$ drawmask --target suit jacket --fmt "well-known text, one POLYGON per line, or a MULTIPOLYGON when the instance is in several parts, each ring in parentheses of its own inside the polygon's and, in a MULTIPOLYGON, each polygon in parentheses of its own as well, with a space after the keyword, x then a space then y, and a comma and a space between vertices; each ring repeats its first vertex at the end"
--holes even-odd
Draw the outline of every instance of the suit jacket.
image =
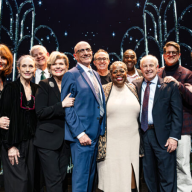
POLYGON ((97 140, 99 135, 99 134, 103 135, 105 131, 105 121, 106 117, 105 98, 99 76, 94 70, 94 73, 101 87, 103 104, 105 112, 103 118, 102 124, 99 123, 100 117, 100 107, 96 95, 94 88, 85 71, 77 64, 77 65, 70 70, 63 76, 62 83, 61 100, 66 97, 71 92, 71 97, 75 97, 75 101, 74 106, 69 108, 65 108, 65 117, 66 121, 65 126, 65 139, 71 141, 76 142, 78 141, 76 137, 81 133, 84 132, 89 136, 91 140, 97 140))
MULTIPOLYGON (((181 133, 183 117, 182 110, 182 103, 180 94, 177 85, 173 82, 168 83, 164 83, 163 79, 159 78, 158 80, 154 98, 152 113, 153 118, 153 122, 155 129, 155 131, 158 142, 163 149, 165 144, 168 138, 171 137, 179 139, 181 138, 181 133)), ((133 83, 136 87, 138 94, 140 102, 141 104, 141 94, 142 84, 144 79, 142 78, 133 82, 133 83)))
MULTIPOLYGON (((192 84, 192 72, 189 70, 181 66, 179 66, 173 77, 178 81, 179 81, 179 90, 181 94, 183 107, 183 120, 182 135, 190 135, 192 132, 192 94, 184 85, 184 83, 188 83, 192 84)), ((164 77, 164 68, 160 68, 158 72, 158 74, 160 77, 164 77)))
POLYGON ((39 82, 39 87, 36 94, 36 100, 35 107, 38 120, 36 132, 34 140, 34 145, 43 148, 52 150, 56 150, 61 147, 62 144, 64 140, 63 134, 64 136, 64 115, 65 115, 60 98, 60 92, 56 82, 52 76, 51 78, 49 78, 39 82))

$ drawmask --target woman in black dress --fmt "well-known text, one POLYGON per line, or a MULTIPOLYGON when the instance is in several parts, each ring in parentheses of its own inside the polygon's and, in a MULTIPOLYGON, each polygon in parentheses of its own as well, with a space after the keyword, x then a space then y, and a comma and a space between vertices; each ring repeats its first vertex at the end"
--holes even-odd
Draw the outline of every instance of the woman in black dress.
MULTIPOLYGON (((10 74, 12 71, 13 57, 11 52, 7 46, 3 44, 0 44, 0 107, 1 105, 1 98, 4 86, 6 85, 6 76, 10 74)), ((9 118, 5 116, 4 116, 0 118, 0 128, 7 129, 8 129, 9 125, 9 118)))
POLYGON ((33 192, 34 172, 34 165, 35 149, 33 145, 33 138, 35 133, 36 125, 35 100, 35 94, 37 89, 37 85, 29 81, 34 76, 36 68, 34 59, 29 55, 25 55, 18 60, 17 67, 20 77, 15 81, 6 85, 3 92, 2 96, 2 100, 1 115, 6 116, 10 119, 9 130, 1 130, 2 140, 2 158, 4 173, 4 184, 6 192, 33 192))
POLYGON ((64 126, 65 116, 64 107, 70 107, 74 105, 74 98, 70 98, 69 95, 61 102, 61 84, 62 78, 65 73, 68 69, 69 63, 67 56, 59 52, 55 51, 51 53, 51 54, 48 60, 48 69, 52 77, 44 80, 40 81, 36 96, 36 112, 38 119, 37 128, 34 140, 34 144, 37 148, 37 151, 39 156, 45 179, 47 192, 63 192, 63 182, 65 178, 67 172, 67 168, 69 161, 70 155, 70 151, 69 146, 67 146, 64 140, 64 126))

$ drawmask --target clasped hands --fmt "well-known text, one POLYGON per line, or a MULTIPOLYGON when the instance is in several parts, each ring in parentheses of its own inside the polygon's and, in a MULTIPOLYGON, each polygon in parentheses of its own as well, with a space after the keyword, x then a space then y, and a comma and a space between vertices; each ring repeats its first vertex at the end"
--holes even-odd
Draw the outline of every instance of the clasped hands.
POLYGON ((9 128, 10 121, 8 117, 4 116, 3 115, 0 119, 0 128, 8 130, 9 128))

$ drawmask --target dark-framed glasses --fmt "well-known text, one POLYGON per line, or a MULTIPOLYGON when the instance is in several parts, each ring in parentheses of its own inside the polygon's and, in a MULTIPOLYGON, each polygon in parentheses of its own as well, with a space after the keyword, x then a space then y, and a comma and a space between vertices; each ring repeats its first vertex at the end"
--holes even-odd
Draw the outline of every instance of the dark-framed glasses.
POLYGON ((172 54, 174 56, 176 56, 178 53, 178 51, 168 51, 164 53, 164 54, 168 56, 172 54))
POLYGON ((92 50, 91 48, 87 48, 85 49, 81 49, 76 51, 76 53, 83 53, 84 51, 89 52, 93 51, 92 50))
POLYGON ((32 94, 31 97, 32 99, 33 97, 34 103, 32 108, 31 108, 28 106, 24 106, 26 107, 22 106, 22 102, 23 94, 24 93, 20 92, 20 108, 27 110, 34 110, 35 108, 35 98, 32 94))
POLYGON ((109 59, 105 57, 101 58, 96 58, 95 60, 100 61, 104 60, 102 61, 107 61, 109 59))

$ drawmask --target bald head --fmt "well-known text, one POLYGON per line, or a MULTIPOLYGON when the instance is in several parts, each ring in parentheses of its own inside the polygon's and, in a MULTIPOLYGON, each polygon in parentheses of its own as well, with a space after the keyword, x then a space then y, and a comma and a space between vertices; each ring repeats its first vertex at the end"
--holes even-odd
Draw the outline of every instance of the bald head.
POLYGON ((78 63, 82 64, 88 67, 89 67, 92 60, 92 53, 91 46, 89 45, 90 44, 84 41, 80 41, 82 42, 77 43, 75 47, 74 48, 74 56, 78 63))

